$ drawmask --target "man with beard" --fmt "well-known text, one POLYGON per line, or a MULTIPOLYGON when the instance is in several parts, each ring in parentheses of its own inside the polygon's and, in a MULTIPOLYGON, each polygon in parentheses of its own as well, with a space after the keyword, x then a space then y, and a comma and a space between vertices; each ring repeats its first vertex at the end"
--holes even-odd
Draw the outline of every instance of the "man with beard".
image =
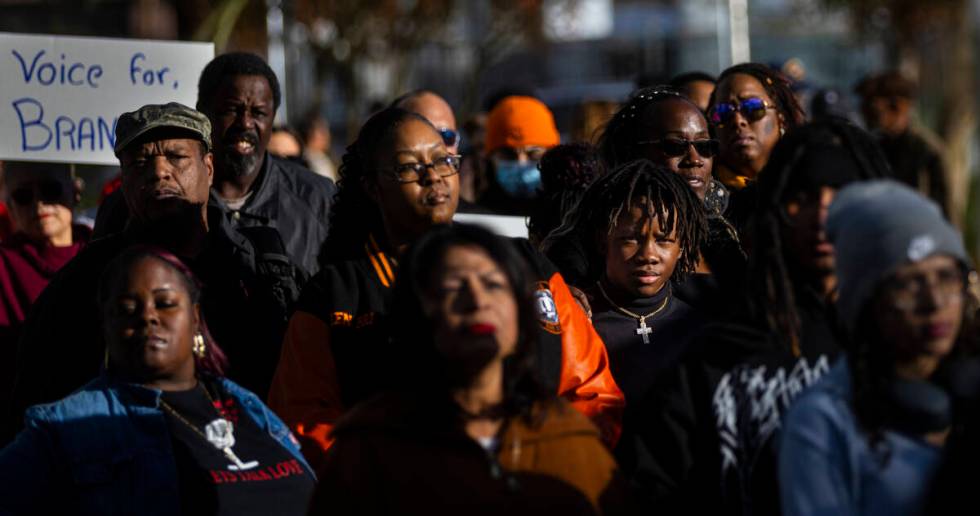
POLYGON ((212 190, 232 225, 247 233, 254 227, 271 227, 277 229, 287 256, 308 274, 314 274, 318 270, 317 255, 328 233, 330 204, 335 193, 335 186, 332 181, 291 162, 272 156, 266 151, 281 98, 279 82, 270 67, 257 55, 245 53, 229 53, 218 56, 206 66, 199 79, 197 109, 207 115, 212 125, 212 142, 214 146, 214 182, 212 190))
MULTIPOLYGON (((197 109, 209 117, 212 128, 211 140, 214 152, 214 180, 211 191, 211 199, 224 212, 229 223, 256 243, 262 254, 282 255, 302 270, 304 277, 312 276, 319 268, 317 257, 328 232, 330 206, 337 187, 330 179, 320 176, 293 162, 273 156, 267 152, 276 112, 281 100, 280 84, 270 67, 258 56, 244 52, 219 55, 206 66, 199 79, 197 109)), ((95 238, 122 231, 128 217, 126 207, 116 192, 105 199, 99 209, 95 226, 95 238)))
POLYGON ((98 374, 105 360, 100 311, 96 301, 99 280, 108 262, 125 249, 136 244, 160 247, 180 257, 203 283, 202 314, 215 340, 221 343, 229 359, 229 377, 264 398, 279 353, 286 315, 276 310, 278 288, 260 265, 265 259, 246 236, 233 230, 217 205, 209 202, 209 191, 214 173, 213 157, 210 151, 211 125, 206 116, 186 106, 174 103, 163 105, 147 105, 134 112, 122 114, 117 122, 115 151, 120 160, 122 172, 121 191, 130 214, 125 230, 91 243, 60 271, 38 298, 25 323, 19 346, 9 432, 19 428, 25 407, 62 398, 98 374))

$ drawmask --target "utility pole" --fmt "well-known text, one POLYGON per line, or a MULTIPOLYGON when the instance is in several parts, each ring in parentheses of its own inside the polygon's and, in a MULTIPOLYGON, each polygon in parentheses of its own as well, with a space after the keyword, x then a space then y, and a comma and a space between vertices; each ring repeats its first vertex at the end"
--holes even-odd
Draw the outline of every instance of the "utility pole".
POLYGON ((281 92, 281 101, 274 120, 278 124, 282 124, 288 121, 287 87, 285 29, 284 15, 282 7, 283 0, 266 0, 267 10, 266 20, 268 47, 268 64, 278 78, 281 92))
POLYGON ((748 10, 748 0, 728 0, 731 53, 732 65, 751 61, 748 10))

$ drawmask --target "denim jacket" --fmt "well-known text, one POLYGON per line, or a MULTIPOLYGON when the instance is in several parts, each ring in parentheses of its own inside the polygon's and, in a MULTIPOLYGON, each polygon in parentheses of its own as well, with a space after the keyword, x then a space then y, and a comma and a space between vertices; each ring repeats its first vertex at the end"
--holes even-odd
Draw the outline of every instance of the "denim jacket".
MULTIPOLYGON (((16 514, 139 515, 176 515, 180 512, 177 472, 168 426, 159 404, 161 394, 159 390, 121 382, 103 375, 56 403, 32 406, 25 414, 25 429, 0 453, 0 515, 16 514)), ((243 411, 287 450, 313 475, 288 429, 255 395, 227 379, 219 378, 222 388, 238 401, 243 411)))

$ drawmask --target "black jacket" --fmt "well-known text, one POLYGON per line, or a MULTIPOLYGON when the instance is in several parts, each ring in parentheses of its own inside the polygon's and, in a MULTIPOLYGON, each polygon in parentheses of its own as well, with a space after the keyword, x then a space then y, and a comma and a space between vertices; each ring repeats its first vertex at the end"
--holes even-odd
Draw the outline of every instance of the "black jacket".
POLYGON ((318 269, 317 256, 329 230, 329 214, 336 188, 332 180, 316 174, 292 162, 267 154, 257 181, 252 188, 252 194, 239 211, 229 209, 212 190, 212 196, 227 215, 228 220, 233 228, 260 226, 277 228, 287 254, 293 263, 300 266, 307 275, 315 274, 318 269))
POLYGON ((799 295, 798 310, 801 320, 800 356, 793 355, 785 338, 765 330, 764 325, 742 318, 708 326, 691 344, 680 366, 663 375, 649 395, 630 410, 624 423, 624 436, 617 454, 638 495, 660 514, 779 514, 774 437, 788 406, 798 394, 826 372, 840 350, 840 336, 830 308, 814 295, 799 295))
MULTIPOLYGON (((283 304, 282 295, 295 298, 298 288, 295 281, 290 284, 289 262, 285 258, 256 253, 250 240, 227 224, 219 208, 212 204, 208 211, 209 226, 208 241, 202 254, 186 263, 204 285, 202 296, 202 313, 212 335, 228 356, 230 367, 227 376, 264 398, 278 357, 289 308, 283 304)), ((19 342, 10 429, 17 430, 21 424, 24 409, 34 404, 58 400, 98 375, 104 360, 102 310, 97 301, 97 292, 101 277, 110 261, 131 245, 151 242, 150 238, 131 228, 123 232, 93 241, 58 273, 39 297, 27 319, 19 342)))

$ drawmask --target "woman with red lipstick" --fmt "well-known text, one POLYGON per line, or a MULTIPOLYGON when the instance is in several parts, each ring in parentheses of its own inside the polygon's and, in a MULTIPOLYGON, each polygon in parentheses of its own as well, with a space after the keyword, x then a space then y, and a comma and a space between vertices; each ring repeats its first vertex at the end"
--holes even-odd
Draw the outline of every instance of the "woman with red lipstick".
MULTIPOLYGON (((341 168, 340 190, 332 211, 331 235, 321 254, 323 269, 307 284, 289 324, 268 401, 309 445, 303 449, 315 466, 332 442, 330 431, 340 415, 388 386, 391 375, 389 370, 404 367, 383 351, 391 335, 403 332, 399 327, 390 325, 392 292, 399 279, 401 254, 432 226, 451 223, 459 199, 458 157, 450 152, 438 130, 423 116, 398 108, 388 108, 370 117, 346 153, 341 168)), ((535 274, 532 281, 538 296, 541 341, 539 367, 543 382, 588 416, 595 417, 612 443, 618 435, 623 398, 609 371, 605 348, 583 310, 579 308, 558 272, 523 239, 511 241, 535 274)))
POLYGON ((699 249, 705 234, 705 215, 700 200, 682 177, 646 160, 639 160, 620 167, 592 184, 578 207, 570 213, 563 228, 565 237, 594 243, 586 252, 589 274, 585 288, 591 299, 594 325, 606 344, 614 377, 626 396, 627 403, 642 396, 663 369, 670 366, 678 357, 690 336, 704 321, 703 317, 675 295, 673 283, 682 281, 695 269, 699 259, 699 249))
POLYGON ((922 514, 926 492, 938 464, 941 450, 952 421, 950 397, 938 380, 937 372, 966 334, 965 318, 973 309, 967 299, 966 278, 971 265, 958 232, 944 218, 938 205, 893 180, 858 183, 841 190, 831 205, 827 223, 837 265, 839 299, 836 306, 852 340, 845 357, 793 405, 786 418, 780 442, 779 475, 783 513, 788 516, 827 514, 900 515, 922 514))
POLYGON ((551 393, 537 380, 536 356, 537 338, 534 295, 522 259, 507 241, 475 226, 458 225, 436 228, 419 239, 404 256, 392 310, 392 325, 401 329, 385 351, 401 365, 392 376, 393 389, 353 409, 334 429, 335 444, 326 458, 310 514, 604 514, 620 513, 625 507, 614 461, 599 440, 599 432, 587 419, 551 393))
POLYGON ((124 251, 109 264, 101 279, 97 299, 102 312, 106 352, 102 375, 58 402, 31 407, 25 414, 25 428, 13 443, 0 451, 0 512, 5 514, 150 515, 305 515, 315 478, 286 426, 255 395, 222 376, 226 359, 211 337, 200 310, 201 287, 187 266, 169 252, 147 247, 133 247, 124 251))

